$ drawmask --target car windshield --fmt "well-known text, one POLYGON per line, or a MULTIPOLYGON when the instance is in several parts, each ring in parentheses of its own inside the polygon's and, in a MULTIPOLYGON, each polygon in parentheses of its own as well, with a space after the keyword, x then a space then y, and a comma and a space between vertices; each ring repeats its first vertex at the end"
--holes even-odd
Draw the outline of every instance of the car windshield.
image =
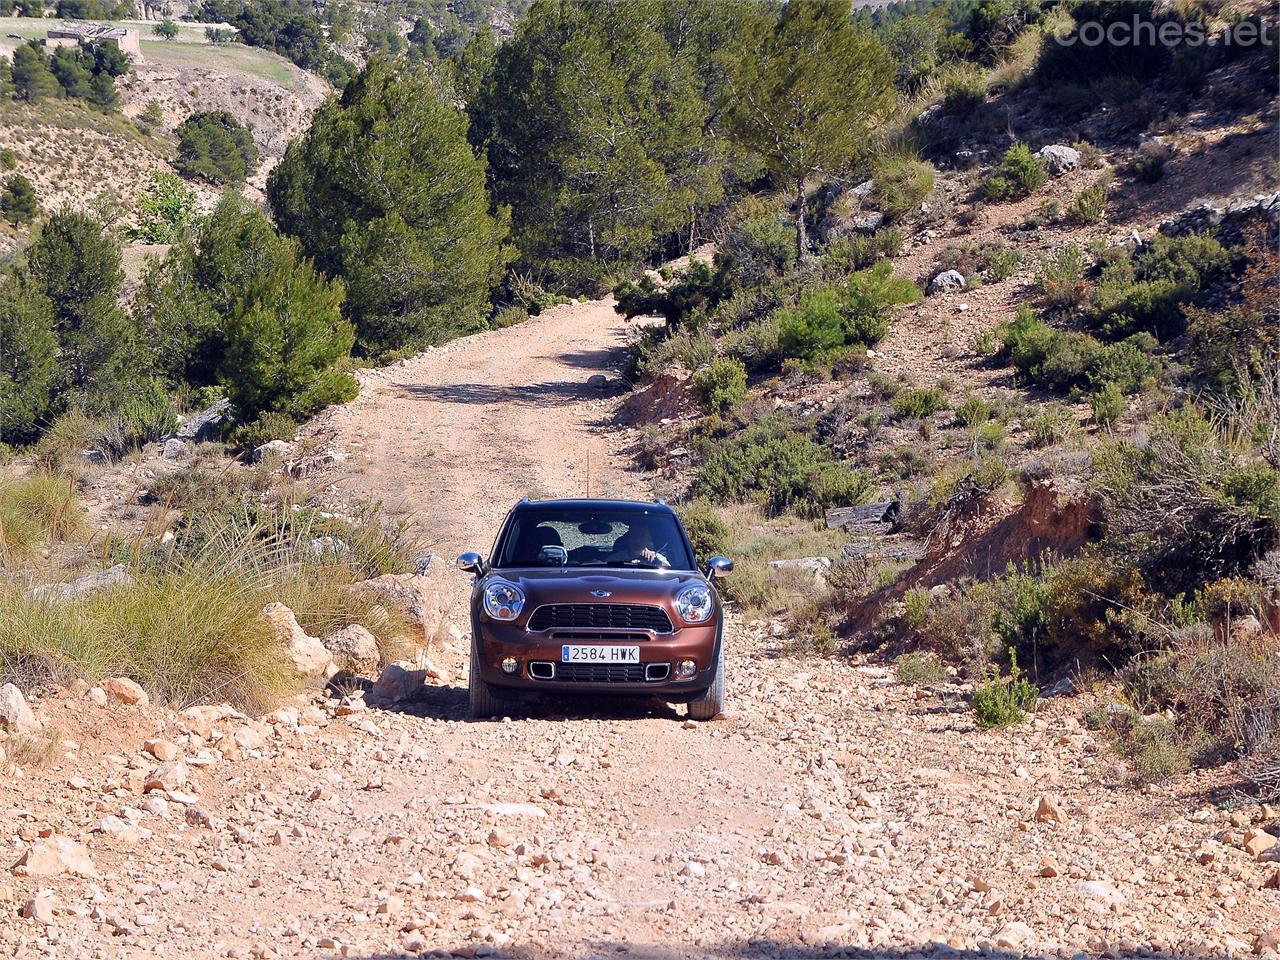
POLYGON ((499 549, 497 566, 615 567, 692 570, 695 564, 673 515, 669 511, 634 508, 573 506, 520 509, 513 518, 499 549))

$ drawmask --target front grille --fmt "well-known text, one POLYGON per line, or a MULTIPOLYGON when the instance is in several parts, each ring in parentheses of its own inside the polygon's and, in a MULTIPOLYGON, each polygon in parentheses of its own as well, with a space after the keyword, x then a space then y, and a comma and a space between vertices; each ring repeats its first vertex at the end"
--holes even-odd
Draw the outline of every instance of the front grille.
POLYGON ((539 607, 530 620, 529 629, 536 631, 557 628, 569 628, 651 630, 660 633, 671 632, 673 628, 667 613, 660 607, 648 605, 612 603, 583 603, 579 604, 550 604, 539 607))
POLYGON ((645 664, 615 664, 561 663, 556 665, 555 679, 566 682, 607 683, 641 682, 645 681, 645 664))

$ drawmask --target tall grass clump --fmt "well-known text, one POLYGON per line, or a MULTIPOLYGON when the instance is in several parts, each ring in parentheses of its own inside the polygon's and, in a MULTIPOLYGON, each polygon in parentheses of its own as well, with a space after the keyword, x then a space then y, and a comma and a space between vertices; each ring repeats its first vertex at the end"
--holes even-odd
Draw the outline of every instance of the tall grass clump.
POLYGON ((86 515, 77 495, 73 478, 47 470, 39 469, 23 477, 0 481, 0 568, 6 568, 30 557, 41 542, 71 540, 82 534, 86 526, 86 515))

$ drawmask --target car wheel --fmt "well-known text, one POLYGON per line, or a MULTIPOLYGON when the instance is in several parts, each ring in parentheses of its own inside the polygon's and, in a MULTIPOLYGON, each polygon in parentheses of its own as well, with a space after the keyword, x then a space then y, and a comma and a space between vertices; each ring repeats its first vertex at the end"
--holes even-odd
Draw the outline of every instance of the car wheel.
POLYGON ((688 702, 688 717, 696 721, 711 721, 723 711, 725 696, 725 677, 724 644, 722 639, 716 664, 715 679, 711 686, 698 697, 688 702))
POLYGON ((471 648, 468 691, 469 697, 469 715, 474 719, 487 719, 502 714, 505 704, 494 694, 492 686, 481 678, 479 666, 480 660, 474 641, 471 648))

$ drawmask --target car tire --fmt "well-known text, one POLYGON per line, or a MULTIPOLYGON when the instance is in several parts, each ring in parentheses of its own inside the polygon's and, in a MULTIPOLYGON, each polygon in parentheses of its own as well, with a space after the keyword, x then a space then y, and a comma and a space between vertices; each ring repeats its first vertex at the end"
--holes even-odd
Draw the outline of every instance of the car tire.
POLYGON ((480 677, 480 657, 473 641, 470 658, 468 690, 469 702, 469 714, 472 719, 488 719, 500 715, 504 709, 504 702, 496 696, 491 685, 480 677))
POLYGON ((722 639, 716 663, 715 678, 711 686, 695 699, 689 701, 687 705, 688 717, 695 721, 709 721, 715 719, 723 710, 725 698, 725 677, 724 644, 722 639))

